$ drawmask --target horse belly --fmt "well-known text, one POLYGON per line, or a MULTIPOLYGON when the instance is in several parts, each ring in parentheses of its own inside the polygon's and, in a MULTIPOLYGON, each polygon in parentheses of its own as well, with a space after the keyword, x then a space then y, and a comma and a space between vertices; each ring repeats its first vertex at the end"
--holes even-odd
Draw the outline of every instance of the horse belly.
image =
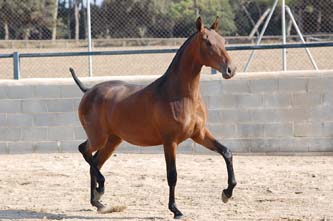
POLYGON ((112 132, 124 140, 132 144, 142 146, 149 146, 158 145, 162 143, 160 135, 157 130, 153 122, 151 114, 150 114, 142 108, 141 109, 137 106, 133 106, 132 108, 117 108, 112 115, 109 123, 111 127, 112 132))

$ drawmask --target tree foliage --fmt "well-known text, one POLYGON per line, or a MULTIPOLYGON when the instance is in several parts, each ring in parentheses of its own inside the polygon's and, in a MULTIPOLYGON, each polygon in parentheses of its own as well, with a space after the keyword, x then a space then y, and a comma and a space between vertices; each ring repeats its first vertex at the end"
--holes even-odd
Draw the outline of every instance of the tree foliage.
MULTIPOLYGON (((199 14, 207 26, 211 24, 216 16, 220 16, 220 29, 223 35, 248 35, 251 31, 255 22, 260 18, 267 9, 272 6, 275 0, 157 0, 105 0, 98 4, 96 3, 91 5, 92 21, 92 34, 94 38, 130 38, 157 37, 188 37, 195 29, 195 19, 199 14)), ((66 38, 86 38, 86 0, 0 0, 0 39, 37 39, 66 38), (75 17, 75 3, 79 12, 75 17)), ((331 33, 333 29, 333 0, 286 0, 286 4, 290 6, 300 28, 303 33, 331 33)), ((281 0, 265 33, 269 35, 281 35, 281 0)))

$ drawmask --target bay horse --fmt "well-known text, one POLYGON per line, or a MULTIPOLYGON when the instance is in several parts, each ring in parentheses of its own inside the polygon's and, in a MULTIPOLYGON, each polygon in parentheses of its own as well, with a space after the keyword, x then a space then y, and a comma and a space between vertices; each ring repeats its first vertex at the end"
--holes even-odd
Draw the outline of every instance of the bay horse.
POLYGON ((79 145, 79 150, 90 166, 91 188, 91 194, 90 203, 102 212, 105 206, 99 201, 104 192, 104 185, 105 179, 99 170, 123 140, 138 146, 146 146, 163 145, 166 164, 167 178, 169 189, 169 199, 168 208, 174 214, 174 218, 180 218, 184 215, 177 207, 175 201, 175 189, 177 180, 176 159, 176 152, 178 144, 189 138, 203 146, 222 155, 226 163, 228 178, 228 187, 222 191, 222 201, 226 203, 232 195, 236 182, 233 167, 232 153, 228 148, 215 139, 205 125, 206 121, 206 110, 199 91, 200 72, 203 66, 208 66, 220 71, 224 79, 229 79, 235 75, 236 68, 231 64, 231 59, 226 50, 224 38, 217 33, 218 17, 210 28, 205 28, 200 17, 196 21, 197 31, 188 38, 177 52, 165 74, 147 86, 132 85, 121 81, 109 81, 98 84, 91 88, 85 87, 75 74, 74 70, 70 68, 73 79, 84 94, 79 106, 79 118, 88 138, 85 142, 79 145))

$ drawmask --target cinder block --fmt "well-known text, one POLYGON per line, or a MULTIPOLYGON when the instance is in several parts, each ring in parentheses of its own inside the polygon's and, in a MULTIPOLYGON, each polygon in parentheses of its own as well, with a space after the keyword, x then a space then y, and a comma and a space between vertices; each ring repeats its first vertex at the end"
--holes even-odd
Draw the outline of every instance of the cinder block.
POLYGON ((307 141, 307 143, 309 147, 308 151, 313 152, 332 152, 333 150, 333 138, 308 138, 307 141))
POLYGON ((265 94, 263 95, 264 105, 265 107, 274 108, 279 108, 290 107, 292 103, 292 94, 265 94))
POLYGON ((12 127, 11 128, 5 127, 0 127, 0 141, 17 141, 19 140, 21 136, 20 131, 21 133, 20 128, 16 128, 12 127))
POLYGON ((8 153, 7 142, 0 142, 0 154, 7 154, 8 153))
POLYGON ((327 91, 323 93, 323 105, 326 105, 331 107, 332 109, 333 105, 333 87, 331 91, 327 91))
POLYGON ((73 112, 74 110, 74 100, 70 99, 52 99, 54 100, 50 100, 46 101, 47 105, 47 111, 50 112, 73 112))
POLYGON ((276 142, 280 143, 280 152, 308 152, 309 150, 309 145, 308 140, 303 138, 299 138, 295 137, 296 138, 279 138, 276 142))
POLYGON ((290 109, 277 109, 274 108, 270 109, 254 109, 250 110, 251 120, 251 122, 260 123, 273 123, 284 122, 288 122, 293 121, 288 117, 290 114, 290 109))
POLYGON ((40 113, 38 114, 34 114, 33 117, 33 125, 38 127, 43 126, 55 126, 60 124, 57 121, 57 115, 52 113, 40 113))
POLYGON ((14 85, 16 86, 11 86, 7 88, 7 95, 9 99, 22 99, 33 98, 34 96, 33 90, 33 86, 27 85, 14 85))
POLYGON ((135 145, 130 144, 124 141, 123 141, 115 151, 115 152, 120 153, 140 153, 140 147, 135 145))
POLYGON ((4 127, 7 126, 7 118, 6 114, 2 113, 0 113, 0 127, 4 127))
POLYGON ((75 140, 83 140, 87 139, 87 136, 83 128, 81 127, 75 127, 74 129, 75 137, 74 135, 75 140))
POLYGON ((61 93, 60 92, 60 86, 58 85, 38 85, 34 86, 34 97, 37 98, 45 98, 43 99, 52 98, 60 98, 61 93))
POLYGON ((295 106, 302 106, 312 108, 310 107, 318 106, 322 104, 322 95, 318 93, 296 93, 298 94, 294 94, 292 103, 294 107, 295 106))
POLYGON ((297 137, 319 137, 323 136, 324 132, 324 124, 321 122, 317 122, 299 122, 295 123, 294 128, 294 136, 297 137))
POLYGON ((46 101, 44 100, 40 100, 32 99, 34 100, 27 99, 29 100, 22 100, 22 112, 25 113, 40 113, 47 112, 47 108, 46 101))
MULTIPOLYGON (((177 153, 188 154, 192 154, 194 153, 194 149, 196 144, 195 143, 192 139, 188 139, 179 144, 177 151, 177 153)), ((163 149, 162 152, 163 154, 163 149)))
POLYGON ((208 96, 203 97, 203 98, 208 109, 231 108, 237 108, 239 102, 238 101, 238 97, 237 95, 227 94, 222 94, 224 95, 208 96))
POLYGON ((219 139, 220 143, 221 143, 227 147, 234 153, 246 153, 250 152, 250 150, 253 144, 253 139, 247 139, 249 138, 244 139, 240 138, 236 138, 238 139, 219 139))
POLYGON ((0 100, 0 113, 20 113, 21 111, 21 102, 18 100, 0 100))
POLYGON ((222 83, 218 81, 204 81, 200 82, 200 91, 203 96, 209 96, 219 94, 223 93, 222 92, 222 83))
POLYGON ((316 121, 333 121, 333 111, 332 106, 322 105, 323 106, 318 106, 310 109, 310 107, 308 111, 310 112, 309 120, 316 121))
POLYGON ((278 89, 280 93, 291 92, 306 92, 307 90, 307 78, 279 78, 278 83, 279 84, 278 89))
POLYGON ((78 150, 78 146, 84 141, 81 140, 69 140, 65 141, 57 142, 60 143, 60 147, 59 152, 71 152, 80 154, 78 150))
POLYGON ((211 109, 213 110, 208 110, 207 117, 207 121, 210 122, 222 122, 222 110, 220 109, 211 109))
POLYGON ((61 97, 64 98, 81 98, 83 96, 83 92, 73 83, 73 85, 60 85, 61 97))
POLYGON ((225 123, 220 124, 216 123, 217 124, 211 123, 209 124, 207 124, 207 126, 211 133, 217 138, 235 138, 237 137, 236 124, 223 124, 225 123))
POLYGON ((249 93, 251 92, 249 82, 248 80, 224 80, 222 86, 222 90, 223 94, 244 94, 249 93))
POLYGON ((77 113, 71 112, 66 112, 62 113, 46 113, 34 114, 33 117, 33 125, 38 127, 43 126, 80 126, 80 123, 78 118, 77 113))
POLYGON ((8 152, 11 154, 20 154, 29 153, 33 153, 33 143, 31 142, 8 142, 8 152))
POLYGON ((43 141, 41 142, 33 142, 33 152, 38 153, 56 153, 61 152, 60 150, 60 146, 58 146, 58 142, 52 141, 43 141))
POLYGON ((57 125, 68 126, 80 126, 80 123, 77 112, 67 112, 63 113, 55 113, 56 117, 57 125))
POLYGON ((244 123, 240 123, 242 124, 238 124, 237 127, 238 136, 241 138, 248 138, 252 137, 255 138, 264 137, 264 124, 256 124, 244 123))
POLYGON ((278 79, 274 79, 274 78, 272 79, 261 79, 251 80, 249 81, 250 89, 251 93, 272 93, 277 91, 278 89, 278 79))
POLYGON ((264 124, 264 129, 265 137, 292 137, 293 135, 293 124, 291 123, 275 123, 271 124, 264 124))
POLYGON ((140 152, 140 153, 147 154, 163 154, 164 152, 163 146, 161 145, 157 145, 159 146, 155 146, 139 147, 138 145, 138 148, 140 152))
POLYGON ((324 85, 323 90, 325 90, 327 92, 332 92, 333 78, 333 77, 325 77, 323 79, 324 81, 324 85))
POLYGON ((292 120, 296 122, 308 121, 312 120, 312 111, 311 109, 306 107, 302 108, 296 108, 298 107, 290 109, 286 112, 285 118, 286 117, 287 120, 292 120))
POLYGON ((21 140, 24 141, 47 141, 48 136, 47 135, 47 128, 45 127, 30 127, 28 128, 21 128, 21 140))
POLYGON ((238 98, 238 107, 243 108, 254 108, 263 107, 263 96, 259 94, 252 94, 250 95, 240 95, 238 98))
POLYGON ((0 99, 7 99, 8 97, 7 92, 8 88, 9 87, 5 85, 1 85, 0 90, 0 99))
POLYGON ((17 113, 19 114, 7 114, 7 126, 10 127, 31 127, 33 124, 33 116, 29 114, 23 114, 17 113))
POLYGON ((311 92, 321 92, 325 91, 326 82, 325 84, 325 81, 327 80, 321 77, 316 77, 314 78, 309 78, 308 81, 308 91, 311 92))
POLYGON ((265 153, 280 152, 280 148, 282 144, 280 139, 268 138, 260 138, 256 139, 257 138, 253 139, 250 148, 250 152, 255 153, 265 153))
POLYGON ((48 130, 48 140, 51 141, 63 141, 74 140, 74 128, 72 127, 68 127, 61 126, 57 127, 49 127, 48 130))
POLYGON ((324 122, 323 129, 323 136, 328 137, 329 137, 333 138, 333 122, 324 122))
MULTIPOLYGON (((213 119, 208 121, 211 123, 227 123, 229 124, 243 122, 251 122, 251 116, 249 110, 245 109, 221 109, 219 114, 220 118, 221 119, 213 119)), ((210 111, 209 111, 208 115, 212 112, 210 111)))

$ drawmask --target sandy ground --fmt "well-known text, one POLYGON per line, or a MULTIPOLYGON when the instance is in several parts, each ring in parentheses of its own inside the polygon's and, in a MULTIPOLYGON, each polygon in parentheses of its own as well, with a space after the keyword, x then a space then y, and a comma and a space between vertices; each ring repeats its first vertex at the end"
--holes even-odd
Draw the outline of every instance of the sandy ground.
MULTIPOLYGON (((99 214, 89 204, 89 188, 88 166, 78 153, 70 154, 60 154, 0 155, 0 220, 149 220, 172 220, 172 215, 167 208, 168 189, 166 180, 164 159, 163 155, 158 154, 152 155, 117 154, 108 161, 102 171, 106 178, 106 192, 102 201, 110 207, 126 206, 125 211, 105 214, 99 214)), ((327 156, 235 156, 234 161, 238 184, 235 190, 233 199, 226 204, 221 202, 221 192, 227 182, 225 165, 221 157, 216 155, 181 155, 177 155, 178 181, 176 192, 178 206, 187 217, 182 220, 333 220, 333 157, 327 156)))

